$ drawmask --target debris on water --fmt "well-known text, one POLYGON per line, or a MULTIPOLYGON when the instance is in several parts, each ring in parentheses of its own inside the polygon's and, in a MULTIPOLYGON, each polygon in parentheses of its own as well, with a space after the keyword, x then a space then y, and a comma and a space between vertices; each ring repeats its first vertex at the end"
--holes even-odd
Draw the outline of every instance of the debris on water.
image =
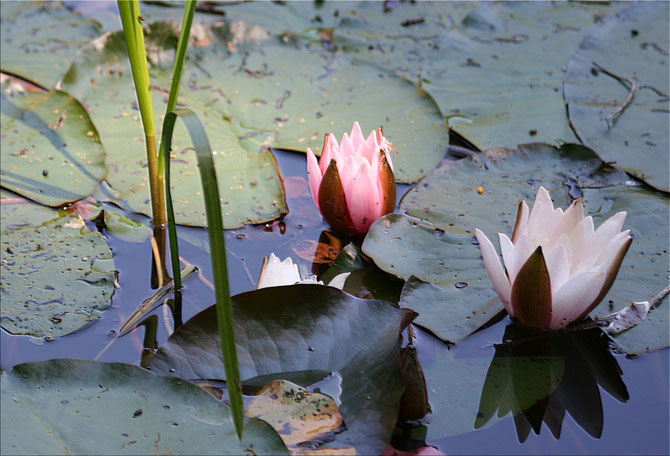
POLYGON ((142 409, 137 409, 133 414, 133 418, 137 418, 136 417, 141 415, 142 413, 142 409))

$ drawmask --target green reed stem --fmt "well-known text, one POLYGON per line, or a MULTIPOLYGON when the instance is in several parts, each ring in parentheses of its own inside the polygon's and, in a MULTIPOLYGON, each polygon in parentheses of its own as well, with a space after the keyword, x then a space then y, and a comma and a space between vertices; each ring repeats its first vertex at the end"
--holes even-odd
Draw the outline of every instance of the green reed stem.
MULTIPOLYGON (((215 289, 217 321, 228 390, 233 417, 237 434, 241 437, 243 429, 243 407, 240 378, 233 325, 232 305, 228 280, 225 241, 218 186, 212 151, 206 134, 202 124, 193 111, 186 109, 180 109, 167 114, 163 124, 162 141, 168 158, 171 148, 172 134, 177 117, 180 117, 186 126, 195 150, 203 188, 211 253, 215 289)), ((166 190, 168 205, 169 229, 174 231, 174 215, 172 209, 170 188, 170 158, 165 161, 166 190)), ((170 251, 173 256, 173 265, 178 259, 178 247, 170 251)), ((176 240, 176 229, 174 234, 176 240)))
POLYGON ((149 173, 149 180, 153 220, 153 225, 162 225, 166 223, 165 197, 163 191, 163 177, 159 170, 158 153, 152 103, 150 90, 151 90, 141 18, 138 0, 117 0, 118 6, 121 18, 131 66, 145 138, 145 143, 149 173))

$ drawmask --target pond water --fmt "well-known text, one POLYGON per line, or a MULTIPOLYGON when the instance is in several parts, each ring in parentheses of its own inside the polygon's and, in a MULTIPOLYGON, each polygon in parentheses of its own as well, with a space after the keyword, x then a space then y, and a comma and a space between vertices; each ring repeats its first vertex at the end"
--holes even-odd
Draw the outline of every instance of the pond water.
MULTIPOLYGON (((667 454, 669 442, 668 349, 630 358, 610 349, 599 329, 582 336, 574 336, 577 340, 542 342, 517 332, 506 317, 455 345, 446 344, 420 328, 415 326, 415 345, 425 373, 433 413, 420 422, 398 428, 393 442, 398 449, 410 449, 423 441, 449 454, 667 454), (531 363, 531 368, 516 372, 513 388, 519 397, 524 397, 524 391, 535 389, 533 370, 542 371, 543 361, 552 357, 560 360, 560 370, 566 374, 559 387, 552 386, 548 408, 554 415, 529 408, 526 418, 515 418, 508 412, 501 418, 492 417, 481 429, 475 429, 475 421, 484 403, 505 402, 495 397, 484 400, 482 391, 487 377, 504 378, 505 359, 531 363), (530 427, 540 430, 538 436, 530 427)), ((150 288, 151 247, 149 242, 140 245, 123 242, 107 234, 108 242, 114 252, 119 286, 112 300, 112 305, 95 324, 77 333, 44 342, 31 337, 1 333, 1 369, 10 369, 18 363, 68 357, 137 364, 165 341, 178 323, 167 305, 163 305, 151 313, 155 331, 148 331, 143 325, 117 340, 116 333, 141 302, 155 292, 150 288)), ((266 225, 229 230, 226 234, 231 292, 235 294, 254 289, 263 256, 273 252, 281 258, 291 256, 303 273, 324 271, 324 265, 312 263, 322 232, 327 229, 311 200, 306 179, 304 155, 281 151, 274 151, 285 181, 290 212, 283 220, 266 225)), ((211 268, 205 229, 181 226, 179 230, 182 259, 199 267, 199 272, 186 279, 180 319, 184 322, 213 303, 211 268)), ((399 186, 398 200, 409 186, 399 186)))

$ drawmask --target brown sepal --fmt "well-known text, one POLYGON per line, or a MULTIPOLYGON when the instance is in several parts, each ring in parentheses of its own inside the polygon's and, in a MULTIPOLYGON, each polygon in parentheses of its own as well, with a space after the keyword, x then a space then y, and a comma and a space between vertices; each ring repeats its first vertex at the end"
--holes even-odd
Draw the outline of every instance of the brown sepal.
POLYGON ((550 327, 552 315, 552 297, 550 279, 543 253, 542 248, 538 247, 518 272, 511 291, 511 301, 515 311, 515 317, 521 325, 538 329, 546 329, 550 327))
POLYGON ((399 418, 402 420, 417 420, 425 416, 430 410, 425 379, 417 354, 415 347, 410 345, 402 349, 401 362, 401 367, 404 386, 404 390, 399 407, 399 418))
POLYGON ((342 234, 353 235, 358 234, 352 221, 349 212, 344 191, 337 167, 337 162, 333 159, 330 162, 319 187, 319 207, 323 217, 333 230, 342 234))
POLYGON ((381 216, 388 214, 394 211, 396 203, 396 184, 394 174, 388 161, 384 150, 380 149, 380 171, 379 176, 381 184, 381 188, 382 192, 381 197, 381 203, 382 207, 381 216))

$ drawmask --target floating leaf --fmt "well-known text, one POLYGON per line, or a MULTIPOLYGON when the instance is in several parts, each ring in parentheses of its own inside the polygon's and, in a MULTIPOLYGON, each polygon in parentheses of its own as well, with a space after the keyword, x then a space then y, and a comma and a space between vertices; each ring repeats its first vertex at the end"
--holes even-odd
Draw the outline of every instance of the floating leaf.
POLYGON ((1 127, 2 131, 0 164, 2 179, 2 186, 33 200, 49 206, 59 206, 92 194, 105 176, 104 151, 97 132, 86 111, 80 103, 67 93, 57 90, 46 93, 21 93, 17 91, 10 92, 3 90, 1 94, 1 127))
MULTIPOLYGON (((320 446, 328 449, 354 446, 359 454, 379 454, 389 441, 396 421, 402 388, 399 358, 399 334, 402 311, 383 301, 357 299, 334 288, 314 285, 295 285, 278 288, 267 288, 233 296, 233 312, 235 316, 235 333, 241 377, 245 379, 284 372, 316 370, 339 373, 342 378, 341 412, 348 430, 335 435, 335 441, 320 446)), ((173 333, 150 362, 151 371, 191 379, 225 379, 214 310, 211 306, 191 319, 173 333)))
POLYGON ((246 419, 243 441, 238 440, 229 408, 198 387, 180 379, 158 376, 136 366, 114 363, 101 363, 79 360, 53 360, 15 366, 12 372, 2 372, 1 416, 3 435, 0 445, 3 454, 179 454, 187 453, 212 454, 287 454, 285 447, 274 431, 260 420, 246 419), (100 423, 104 423, 105 431, 100 433, 100 423))
POLYGON ((605 161, 636 176, 659 190, 670 192, 668 150, 670 99, 667 92, 670 82, 668 70, 668 4, 664 2, 641 2, 607 17, 595 25, 569 60, 564 86, 564 93, 571 125, 582 142, 590 147, 605 161))
POLYGON ((247 416, 261 419, 272 426, 282 439, 292 454, 311 454, 306 448, 311 444, 317 445, 324 441, 332 441, 333 435, 346 429, 337 405, 333 399, 323 394, 311 392, 300 386, 284 380, 274 380, 270 385, 263 388, 256 396, 249 398, 245 408, 247 416))
POLYGON ((0 233, 4 233, 11 230, 28 226, 32 226, 39 225, 58 216, 58 211, 33 202, 3 189, 0 189, 0 233))
MULTIPOLYGON (((273 146, 304 151, 308 146, 320 155, 324 135, 330 132, 339 137, 345 132, 350 132, 353 121, 359 120, 364 133, 383 125, 386 138, 400 151, 393 158, 396 181, 411 182, 419 179, 440 162, 449 144, 448 133, 441 115, 433 100, 406 80, 390 75, 383 69, 339 55, 334 55, 304 40, 284 39, 267 34, 249 35, 237 37, 233 34, 226 42, 217 43, 213 38, 212 45, 195 49, 190 55, 199 61, 200 72, 194 74, 191 85, 183 88, 183 96, 195 99, 230 118, 237 124, 256 131, 246 131, 245 135, 254 135, 260 132, 277 132, 273 146), (217 80, 225 80, 227 85, 217 86, 217 80), (236 49, 231 53, 224 51, 226 47, 236 49)), ((213 29, 214 34, 222 34, 223 30, 213 29)))
POLYGON ((59 78, 67 69, 71 60, 82 46, 100 34, 100 27, 94 20, 86 19, 72 12, 61 2, 36 2, 9 1, 3 2, 1 14, 2 26, 1 50, 2 54, 0 70, 16 75, 47 88, 53 87, 59 78))
MULTIPOLYGON (((567 121, 561 91, 563 69, 573 49, 577 47, 585 32, 602 13, 612 11, 611 5, 589 5, 564 2, 534 2, 529 4, 518 2, 481 3, 460 22, 456 22, 464 8, 448 2, 436 2, 425 5, 400 7, 372 19, 370 14, 346 19, 334 32, 334 43, 347 54, 394 71, 421 86, 438 104, 450 127, 481 149, 499 146, 513 147, 529 140, 557 143, 576 140, 567 121)), ((368 3, 368 10, 382 7, 377 3, 368 3)))
MULTIPOLYGON (((83 49, 61 82, 62 86, 81 99, 100 128, 100 136, 109 153, 106 160, 110 185, 119 192, 116 198, 123 200, 135 211, 150 215, 148 178, 143 144, 144 140, 135 98, 125 43, 122 32, 116 32, 102 37, 83 49)), ((191 100, 187 104, 197 113, 204 124, 214 152, 226 228, 234 228, 249 223, 258 223, 274 219, 287 212, 280 176, 272 152, 260 149, 260 142, 251 152, 244 149, 229 122, 222 119, 222 114, 211 107, 191 100)), ((201 195, 201 184, 189 136, 184 126, 179 123, 175 129, 172 154, 173 198, 178 223, 199 226, 206 225, 204 205, 201 195)), ((150 74, 153 90, 166 96, 153 96, 154 112, 164 112, 170 81, 172 64, 178 31, 176 23, 153 23, 146 33, 146 41, 151 63, 150 74)), ((190 92, 188 87, 199 73, 197 51, 194 50, 192 59, 186 63, 182 94, 190 92)), ((224 44, 212 42, 212 47, 224 44)))
POLYGON ((27 227, 2 233, 1 269, 2 277, 1 325, 3 329, 13 334, 26 334, 49 339, 71 333, 96 320, 107 307, 114 291, 114 264, 111 251, 99 233, 89 231, 78 213, 63 215, 38 227, 27 227))

